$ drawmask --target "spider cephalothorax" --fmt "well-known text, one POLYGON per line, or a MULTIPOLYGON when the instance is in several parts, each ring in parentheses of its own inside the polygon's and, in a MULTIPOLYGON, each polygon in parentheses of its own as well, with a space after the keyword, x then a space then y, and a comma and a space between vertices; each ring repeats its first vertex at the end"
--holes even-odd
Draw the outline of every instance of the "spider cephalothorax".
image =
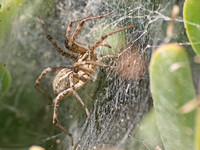
POLYGON ((58 108, 61 100, 65 97, 73 93, 74 95, 80 102, 83 106, 88 117, 90 115, 88 110, 82 100, 79 96, 76 91, 82 87, 90 78, 91 75, 95 72, 95 68, 98 66, 114 68, 114 66, 105 65, 100 62, 107 58, 117 58, 113 55, 107 55, 100 58, 96 58, 94 51, 97 47, 101 46, 112 47, 107 44, 102 44, 103 40, 104 40, 109 36, 116 33, 132 27, 134 24, 128 26, 109 33, 103 36, 95 43, 89 48, 84 47, 75 43, 75 40, 82 27, 84 23, 91 20, 98 19, 105 17, 111 14, 112 12, 101 16, 93 17, 89 18, 90 15, 84 18, 75 20, 74 21, 70 21, 67 29, 65 43, 65 47, 72 52, 78 54, 79 56, 74 54, 65 52, 56 43, 48 32, 47 28, 43 20, 39 18, 42 24, 42 26, 48 39, 60 54, 64 56, 75 60, 75 63, 70 67, 67 66, 54 68, 45 68, 35 82, 35 87, 48 97, 50 97, 43 89, 39 87, 40 82, 45 75, 52 72, 58 71, 58 72, 53 81, 53 92, 57 95, 54 100, 53 124, 59 128, 70 136, 72 141, 73 146, 73 138, 71 133, 66 130, 59 124, 57 120, 58 114, 58 108), (80 22, 75 31, 70 40, 72 24, 76 22, 80 22))

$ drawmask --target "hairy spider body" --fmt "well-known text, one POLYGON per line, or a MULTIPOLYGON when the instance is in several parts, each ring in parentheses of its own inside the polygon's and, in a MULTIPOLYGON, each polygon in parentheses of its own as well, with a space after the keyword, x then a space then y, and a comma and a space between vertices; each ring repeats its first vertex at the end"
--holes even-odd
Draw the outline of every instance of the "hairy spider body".
MULTIPOLYGON (((55 95, 56 93, 56 95, 71 87, 70 86, 70 82, 69 79, 70 77, 74 77, 73 82, 74 86, 74 90, 76 91, 81 88, 84 84, 86 84, 92 74, 86 74, 86 73, 82 71, 78 71, 76 74, 72 69, 65 68, 63 69, 62 70, 58 72, 53 81, 53 90, 55 95), (80 79, 76 78, 76 75, 80 76, 84 78, 83 80, 78 80, 80 79)), ((71 90, 70 92, 70 88, 69 90, 69 94, 65 95, 65 97, 71 94, 72 92, 71 90)))
POLYGON ((101 46, 112 47, 107 44, 102 44, 103 40, 104 40, 109 36, 116 33, 132 27, 135 24, 132 24, 126 27, 118 29, 103 36, 95 43, 89 48, 84 47, 75 43, 75 40, 82 27, 84 23, 91 20, 98 19, 105 17, 111 14, 112 12, 109 13, 101 16, 93 17, 89 18, 90 15, 84 18, 75 20, 74 21, 70 21, 67 29, 65 43, 65 47, 72 52, 78 54, 79 56, 74 54, 63 51, 57 44, 48 32, 47 28, 43 20, 39 18, 47 38, 61 55, 76 60, 72 67, 63 66, 65 67, 49 68, 44 69, 40 75, 35 82, 35 87, 43 93, 47 97, 51 98, 46 91, 39 87, 41 81, 47 73, 55 72, 56 71, 58 72, 53 81, 53 91, 57 96, 53 99, 54 105, 53 120, 53 124, 59 128, 71 137, 71 141, 73 146, 73 138, 71 133, 66 130, 59 124, 57 119, 58 117, 58 110, 61 100, 68 95, 73 94, 77 98, 84 108, 88 117, 90 114, 87 108, 82 100, 79 96, 76 91, 85 85, 95 71, 95 68, 98 66, 114 68, 116 67, 107 65, 101 63, 101 61, 107 58, 117 58, 113 55, 108 55, 98 58, 95 56, 94 51, 97 47, 101 46), (72 24, 80 21, 80 22, 75 31, 70 40, 72 24))
MULTIPOLYGON (((56 95, 60 93, 69 88, 70 88, 70 77, 74 79, 73 80, 74 90, 76 91, 86 84, 88 80, 89 80, 91 75, 94 73, 94 69, 96 68, 95 64, 90 64, 88 58, 89 60, 89 53, 84 53, 86 54, 82 55, 74 65, 75 67, 74 69, 65 68, 59 71, 55 77, 53 81, 53 90, 56 95), (77 65, 78 66, 80 67, 78 71, 76 68, 77 65), (81 68, 83 69, 80 69, 81 68)), ((69 90, 69 94, 65 95, 65 97, 71 94, 73 92, 69 90)))
MULTIPOLYGON (((54 94, 58 95, 60 93, 69 88, 70 88, 70 83, 69 78, 72 73, 73 75, 73 70, 66 68, 62 69, 62 70, 58 72, 53 81, 53 88, 54 94)), ((74 85, 75 85, 80 81, 82 81, 75 78, 74 81, 74 85)), ((75 90, 77 90, 76 88, 75 90)), ((66 94, 65 96, 67 96, 66 94)))

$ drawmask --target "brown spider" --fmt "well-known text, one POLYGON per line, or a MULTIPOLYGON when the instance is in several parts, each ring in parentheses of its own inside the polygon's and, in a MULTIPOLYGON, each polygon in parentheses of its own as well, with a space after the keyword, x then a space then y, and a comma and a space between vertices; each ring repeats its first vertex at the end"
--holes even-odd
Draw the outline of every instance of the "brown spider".
POLYGON ((101 16, 93 17, 89 18, 90 15, 84 18, 75 20, 74 21, 70 21, 66 32, 65 47, 72 52, 79 54, 79 56, 65 52, 59 47, 48 32, 47 28, 43 20, 39 17, 40 21, 45 32, 47 38, 61 55, 68 57, 75 60, 74 66, 70 67, 66 67, 48 68, 44 69, 40 75, 35 82, 35 87, 41 91, 45 95, 50 98, 51 98, 43 89, 39 87, 41 81, 47 73, 52 73, 50 72, 58 71, 58 72, 53 81, 53 92, 57 95, 53 102, 55 103, 54 105, 53 120, 53 124, 59 128, 71 137, 71 141, 73 146, 73 138, 71 133, 66 130, 59 124, 57 119, 58 117, 58 110, 60 102, 63 98, 73 93, 74 95, 80 102, 83 106, 88 117, 90 114, 86 106, 82 100, 79 96, 76 91, 82 87, 89 80, 91 75, 94 74, 96 66, 100 66, 114 68, 114 66, 111 66, 100 63, 103 60, 107 58, 117 58, 113 55, 109 55, 98 58, 95 56, 94 51, 98 46, 103 46, 112 47, 107 44, 102 44, 103 40, 109 36, 116 33, 132 27, 134 24, 128 26, 109 33, 103 36, 95 43, 88 49, 75 43, 75 40, 82 27, 84 23, 91 20, 98 19, 105 17, 113 13, 111 12, 101 16), (80 21, 80 23, 77 27, 71 39, 70 38, 72 24, 80 21))

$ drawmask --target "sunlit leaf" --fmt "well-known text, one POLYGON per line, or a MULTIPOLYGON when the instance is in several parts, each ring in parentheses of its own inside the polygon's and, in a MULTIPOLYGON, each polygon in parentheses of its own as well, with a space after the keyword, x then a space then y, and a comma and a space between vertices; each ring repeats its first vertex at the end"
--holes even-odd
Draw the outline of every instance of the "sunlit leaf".
POLYGON ((186 0, 184 4, 184 10, 183 14, 184 16, 184 20, 186 31, 188 37, 190 42, 191 42, 193 48, 197 54, 200 54, 200 16, 199 18, 200 11, 199 7, 200 5, 200 1, 198 0, 186 0))
POLYGON ((158 123, 158 128, 160 132, 163 142, 164 146, 166 150, 178 150, 176 149, 186 150, 193 149, 194 143, 194 134, 193 136, 194 130, 195 118, 194 116, 195 112, 194 111, 190 113, 184 114, 180 113, 180 108, 188 101, 195 98, 195 92, 194 88, 188 59, 183 47, 182 47, 177 44, 167 44, 159 47, 153 54, 150 66, 150 74, 151 90, 154 102, 156 116, 158 123))

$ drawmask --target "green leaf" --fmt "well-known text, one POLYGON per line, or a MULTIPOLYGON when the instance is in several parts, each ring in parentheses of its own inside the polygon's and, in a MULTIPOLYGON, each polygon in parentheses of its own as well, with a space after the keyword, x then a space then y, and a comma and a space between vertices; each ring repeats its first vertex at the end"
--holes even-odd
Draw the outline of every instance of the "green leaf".
POLYGON ((198 107, 196 118, 196 123, 195 136, 195 150, 200 150, 200 107, 198 107))
POLYGON ((10 33, 11 29, 11 28, 13 25, 13 20, 14 18, 18 13, 23 4, 27 1, 25 0, 2 0, 0 3, 1 7, 0 8, 0 32, 1 30, 0 35, 0 41, 1 43, 3 39, 10 33))
POLYGON ((8 89, 9 89, 11 81, 11 77, 9 71, 6 69, 5 64, 1 63, 0 64, 0 96, 1 98, 3 94, 5 94, 8 89))
POLYGON ((183 10, 184 22, 185 26, 187 35, 191 43, 194 50, 197 54, 200 54, 200 18, 199 13, 200 15, 200 8, 199 10, 200 5, 200 1, 198 0, 186 0, 184 4, 184 12, 183 10))
MULTIPOLYGON (((123 31, 122 31, 114 34, 105 39, 103 43, 106 44, 110 45, 112 47, 110 48, 109 48, 105 46, 103 46, 99 47, 98 53, 99 52, 101 56, 106 55, 112 55, 120 53, 124 47, 125 41, 126 41, 125 32, 127 30, 123 31)), ((99 37, 100 37, 106 34, 114 31, 120 28, 123 28, 119 26, 113 28, 109 27, 102 32, 102 30, 99 30, 99 31, 96 36, 99 37)))
POLYGON ((195 112, 184 114, 180 113, 180 108, 188 101, 195 97, 195 90, 194 90, 192 78, 190 70, 189 62, 184 48, 176 44, 167 44, 160 46, 154 53, 150 65, 150 82, 151 90, 154 102, 155 110, 158 123, 158 128, 160 132, 163 143, 166 150, 178 150, 176 149, 185 150, 189 150, 193 149, 194 142, 194 137, 193 133, 194 133, 195 112))

